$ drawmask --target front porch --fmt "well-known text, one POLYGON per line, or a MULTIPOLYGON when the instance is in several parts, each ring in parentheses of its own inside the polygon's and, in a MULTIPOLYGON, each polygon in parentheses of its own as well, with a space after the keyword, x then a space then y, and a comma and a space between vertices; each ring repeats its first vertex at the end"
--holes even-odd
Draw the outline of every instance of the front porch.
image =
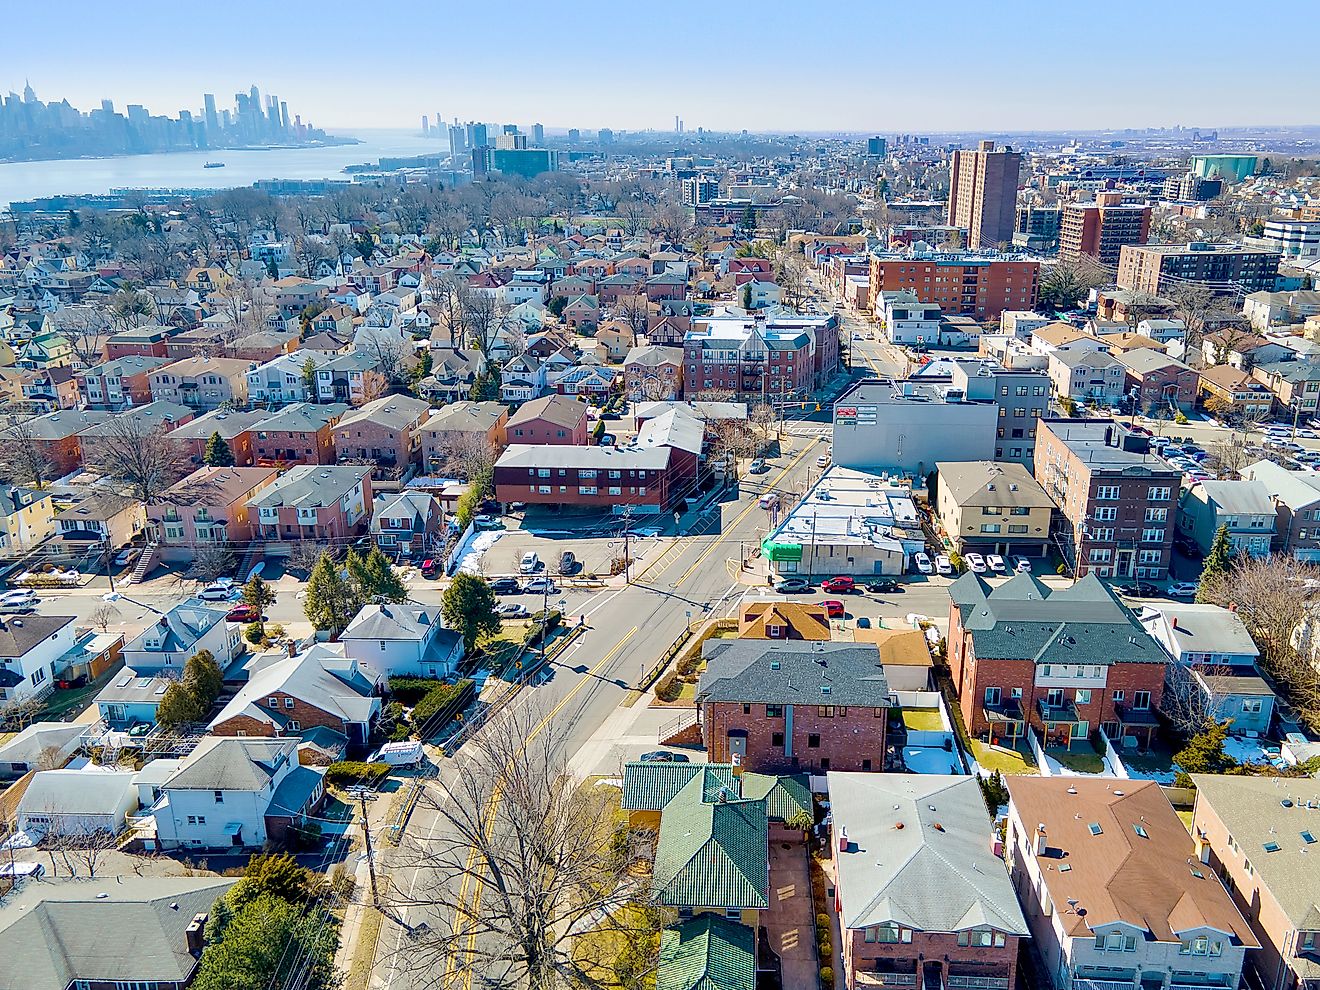
POLYGON ((1073 701, 1065 699, 1053 705, 1047 699, 1039 699, 1038 704, 1038 714, 1044 739, 1044 748, 1059 746, 1069 751, 1075 739, 1085 740, 1087 733, 1087 723, 1079 718, 1073 701))

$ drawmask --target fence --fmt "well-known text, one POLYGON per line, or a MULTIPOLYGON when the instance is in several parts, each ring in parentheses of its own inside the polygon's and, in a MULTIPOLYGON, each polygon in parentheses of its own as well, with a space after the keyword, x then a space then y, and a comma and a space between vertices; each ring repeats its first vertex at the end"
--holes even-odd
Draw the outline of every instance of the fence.
POLYGON ((1130 775, 1122 761, 1117 750, 1113 745, 1106 732, 1101 728, 1098 732, 1103 744, 1105 760, 1111 771, 1117 777, 1130 780, 1130 775))
POLYGON ((1027 726, 1026 735, 1032 750, 1033 755, 1036 761, 1039 775, 1046 777, 1053 775, 1041 744, 1038 739, 1034 728, 1027 726))
POLYGON ((445 560, 445 575, 452 575, 457 567, 457 563, 476 531, 475 522, 471 522, 455 543, 450 553, 445 560))
POLYGON ((645 691, 659 678, 671 661, 680 656, 699 655, 705 642, 717 631, 737 630, 738 624, 737 619, 711 619, 695 633, 691 627, 682 632, 649 670, 644 673, 638 687, 639 691, 645 691))

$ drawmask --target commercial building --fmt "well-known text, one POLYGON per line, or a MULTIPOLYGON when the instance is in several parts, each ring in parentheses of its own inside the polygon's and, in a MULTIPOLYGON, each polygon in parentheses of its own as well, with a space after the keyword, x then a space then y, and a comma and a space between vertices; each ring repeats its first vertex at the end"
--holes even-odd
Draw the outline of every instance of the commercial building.
POLYGON ((1123 205, 1121 193, 1099 193, 1094 203, 1070 204, 1063 208, 1059 239, 1059 260, 1066 262, 1076 262, 1085 257, 1095 258, 1102 264, 1110 266, 1118 265, 1121 247, 1125 245, 1141 245, 1147 242, 1152 211, 1149 206, 1123 205))
POLYGON ((1039 557, 1046 554, 1049 544, 1054 503, 1024 466, 1012 463, 977 461, 973 462, 942 462, 938 464, 936 511, 946 533, 961 554, 971 551, 1039 557))
POLYGON ((880 292, 912 291, 922 303, 936 303, 945 314, 971 316, 980 321, 996 321, 1004 310, 1031 310, 1036 302, 1039 284, 1039 262, 1031 258, 957 252, 937 253, 927 249, 912 248, 906 251, 877 251, 870 256, 870 290, 873 298, 880 292))
POLYGON ((973 250, 984 248, 994 249, 1011 242, 1017 222, 1016 200, 1023 155, 1009 148, 995 149, 994 141, 981 141, 976 151, 954 151, 951 160, 950 190, 947 221, 950 225, 968 230, 968 244, 973 250))
POLYGON ((1280 217, 1270 217, 1264 221, 1261 235, 1244 237, 1245 246, 1279 251, 1285 260, 1309 262, 1320 258, 1320 220, 1302 220, 1280 217))
POLYGON ((502 453, 494 467, 494 481, 497 499, 505 504, 516 502, 577 508, 596 508, 618 513, 629 507, 636 513, 658 513, 669 508, 673 501, 689 493, 695 477, 680 478, 673 449, 665 445, 647 448, 555 445, 533 445, 513 443, 502 453))
POLYGON ((1103 577, 1162 579, 1168 575, 1174 532, 1174 517, 1183 474, 1151 451, 1147 439, 1108 419, 1041 419, 1035 454, 1035 477, 1059 508, 1053 535, 1056 546, 1075 577, 1093 573, 1103 577))
POLYGON ((1215 154, 1192 157, 1190 164, 1190 172, 1199 177, 1207 179, 1218 178, 1230 184, 1237 184, 1254 174, 1257 168, 1258 158, 1254 155, 1239 155, 1215 154))
POLYGON ((1186 283, 1197 283, 1217 294, 1229 295, 1274 290, 1281 255, 1278 250, 1240 247, 1236 245, 1191 242, 1185 245, 1126 245, 1121 248, 1118 262, 1117 283, 1120 288, 1155 296, 1172 296, 1186 283))
POLYGON ((954 390, 961 390, 966 399, 976 402, 987 401, 996 404, 998 421, 994 457, 995 461, 1014 461, 1030 467, 1033 462, 1037 420, 1048 413, 1050 397, 1050 380, 1048 375, 1029 368, 1009 369, 994 361, 981 359, 957 359, 952 362, 951 384, 954 390))

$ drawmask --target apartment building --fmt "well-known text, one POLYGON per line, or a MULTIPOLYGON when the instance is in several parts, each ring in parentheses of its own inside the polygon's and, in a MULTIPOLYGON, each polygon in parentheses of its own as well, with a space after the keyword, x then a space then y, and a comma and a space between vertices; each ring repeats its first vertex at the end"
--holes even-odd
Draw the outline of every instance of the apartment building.
POLYGON ((146 506, 148 538, 159 544, 162 559, 172 561, 191 559, 199 546, 232 543, 245 544, 255 536, 255 520, 249 513, 248 505, 253 498, 277 479, 279 473, 273 468, 239 467, 201 467, 162 493, 161 499, 146 506))
POLYGON ((937 304, 944 314, 971 316, 980 321, 996 321, 1005 310, 1029 310, 1035 307, 1039 285, 1039 263, 1035 260, 1010 256, 973 254, 961 252, 939 253, 911 249, 905 252, 881 251, 870 255, 870 288, 873 300, 879 292, 911 291, 921 302, 937 304))
POLYGON ((171 402, 202 409, 214 409, 225 403, 233 403, 242 406, 247 404, 247 374, 249 362, 236 359, 197 357, 184 358, 160 367, 148 373, 152 400, 171 402))
POLYGON ((281 466, 291 464, 334 464, 336 456, 333 428, 348 411, 349 407, 340 401, 321 404, 307 403, 294 403, 265 418, 254 426, 254 452, 257 463, 267 466, 281 466))
POLYGON ((739 317, 726 316, 700 321, 685 335, 683 379, 685 393, 691 395, 713 390, 734 392, 738 401, 756 402, 777 401, 805 398, 815 386, 815 336, 804 328, 776 328, 767 323, 739 317))
POLYGON ((1069 204, 1063 207, 1060 230, 1058 258, 1062 261, 1074 263, 1086 256, 1108 266, 1117 266, 1122 246, 1127 245, 1144 245, 1148 238, 1151 216, 1150 206, 1123 205, 1121 192, 1100 192, 1093 203, 1069 204))
POLYGON ((952 155, 947 221, 949 225, 967 230, 969 246, 973 249, 997 249, 1001 245, 1011 243, 1017 221, 1016 201, 1023 155, 1007 147, 996 150, 993 140, 981 141, 975 151, 954 151, 952 155))
POLYGON ((335 540, 361 533, 369 520, 372 502, 371 487, 371 468, 367 466, 330 467, 317 465, 297 465, 290 469, 248 501, 249 517, 255 516, 258 528, 256 538, 268 541, 335 540))
POLYGON ((1048 552, 1054 503, 1032 476, 1029 469, 1019 464, 984 461, 967 462, 941 462, 936 465, 938 472, 936 511, 945 531, 960 553, 972 551, 1010 555, 1043 556, 1048 552))
POLYGON ((1246 248, 1231 244, 1213 244, 1205 242, 1191 242, 1185 245, 1126 245, 1121 248, 1118 262, 1117 285, 1132 292, 1165 297, 1175 295, 1180 287, 1189 282, 1199 283, 1217 294, 1228 295, 1274 290, 1281 253, 1273 249, 1246 248))
POLYGON ((152 401, 150 376, 153 371, 168 363, 166 358, 147 355, 126 355, 78 372, 75 376, 88 408, 117 411, 128 406, 143 405, 152 401))
POLYGON ((1171 557, 1176 506, 1183 475, 1150 450, 1147 439, 1107 419, 1041 419, 1037 437, 1035 457, 1035 477, 1059 508, 1052 538, 1074 576, 1094 573, 1102 577, 1161 579, 1167 577, 1171 557))
POLYGON ((635 448, 513 443, 500 456, 493 471, 496 496, 499 501, 562 506, 593 507, 621 513, 627 506, 637 513, 658 513, 669 508, 675 499, 688 495, 695 479, 680 477, 671 447, 635 448))

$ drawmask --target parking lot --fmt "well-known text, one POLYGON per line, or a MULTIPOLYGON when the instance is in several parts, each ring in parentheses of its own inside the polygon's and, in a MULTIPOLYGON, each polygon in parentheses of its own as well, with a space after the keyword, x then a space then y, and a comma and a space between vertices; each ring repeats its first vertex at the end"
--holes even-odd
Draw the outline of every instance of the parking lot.
MULTIPOLYGON (((524 528, 526 522, 508 517, 505 528, 485 532, 477 535, 479 565, 468 567, 488 576, 518 575, 521 558, 528 552, 536 552, 543 566, 538 573, 559 574, 559 559, 566 550, 573 553, 577 562, 573 577, 593 576, 610 577, 611 562, 625 553, 621 520, 591 522, 572 528, 554 528, 552 523, 538 522, 531 528, 524 528)), ((632 535, 629 550, 634 560, 654 550, 658 541, 657 537, 632 535)), ((637 527, 648 533, 644 522, 637 527)))

